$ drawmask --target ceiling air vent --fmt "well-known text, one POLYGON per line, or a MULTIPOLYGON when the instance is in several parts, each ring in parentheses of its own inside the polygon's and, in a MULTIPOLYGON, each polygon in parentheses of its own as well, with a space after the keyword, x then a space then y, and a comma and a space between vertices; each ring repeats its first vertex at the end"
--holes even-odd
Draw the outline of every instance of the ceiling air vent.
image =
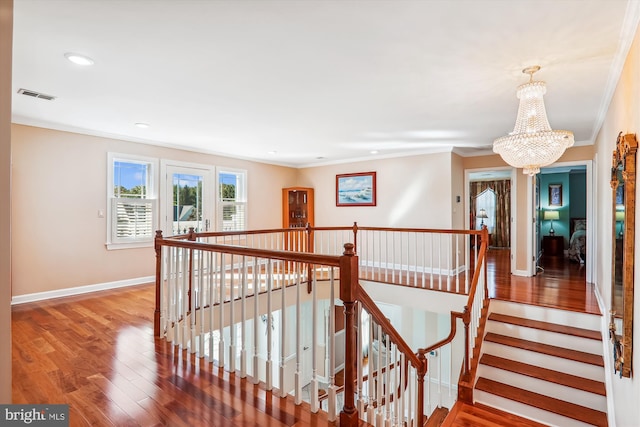
POLYGON ((21 94, 32 97, 51 101, 55 99, 56 97, 54 96, 48 95, 34 91, 21 88, 21 89, 18 90, 18 93, 21 94))

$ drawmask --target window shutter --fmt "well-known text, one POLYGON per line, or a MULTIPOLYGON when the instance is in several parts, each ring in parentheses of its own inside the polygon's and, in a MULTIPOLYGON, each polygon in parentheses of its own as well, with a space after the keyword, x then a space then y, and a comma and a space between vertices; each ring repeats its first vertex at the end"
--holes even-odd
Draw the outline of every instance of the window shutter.
POLYGON ((112 198, 112 242, 116 243, 120 243, 136 241, 151 241, 154 236, 154 224, 153 217, 156 199, 112 198))
POLYGON ((220 220, 219 229, 223 231, 240 231, 245 229, 246 225, 246 204, 239 202, 220 202, 220 211, 218 217, 220 220))

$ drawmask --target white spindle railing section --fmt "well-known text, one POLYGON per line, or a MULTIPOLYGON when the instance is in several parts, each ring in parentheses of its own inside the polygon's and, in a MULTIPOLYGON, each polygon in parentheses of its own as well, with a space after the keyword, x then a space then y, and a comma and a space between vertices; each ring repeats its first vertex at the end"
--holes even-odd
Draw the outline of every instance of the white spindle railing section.
POLYGON ((340 420, 341 425, 355 425, 358 416, 374 426, 422 426, 424 415, 443 403, 443 394, 450 401, 455 399, 456 372, 464 357, 463 376, 470 373, 470 360, 486 293, 486 265, 482 271, 485 242, 479 252, 472 243, 479 233, 429 230, 361 228, 354 227, 270 230, 242 233, 193 233, 164 239, 160 232, 156 238, 156 310, 154 314, 154 332, 176 346, 250 380, 281 397, 292 394, 296 403, 309 402, 311 412, 326 410, 330 421, 340 420), (468 294, 468 303, 462 312, 451 312, 451 336, 429 347, 413 351, 359 284, 357 277, 368 279, 468 294), (454 352, 451 343, 462 320, 465 328, 463 354, 454 352), (476 265, 471 277, 467 265, 476 265))
POLYGON ((337 255, 341 253, 341 244, 354 243, 360 263, 359 275, 361 280, 382 282, 461 294, 468 294, 472 278, 469 266, 477 262, 481 230, 445 230, 404 228, 360 227, 356 223, 351 227, 310 227, 312 235, 310 252, 337 255))

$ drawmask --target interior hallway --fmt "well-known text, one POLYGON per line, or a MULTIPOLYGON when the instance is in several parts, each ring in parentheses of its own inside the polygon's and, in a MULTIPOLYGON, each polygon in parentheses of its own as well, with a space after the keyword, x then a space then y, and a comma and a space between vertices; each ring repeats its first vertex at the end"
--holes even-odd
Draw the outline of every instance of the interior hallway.
MULTIPOLYGON (((154 285, 144 285, 123 289, 20 305, 12 307, 13 347, 13 403, 70 403, 71 426, 161 425, 184 426, 210 425, 223 426, 297 426, 328 425, 325 414, 311 415, 307 403, 297 408, 291 398, 283 399, 272 397, 259 387, 226 372, 204 359, 199 359, 163 341, 153 339, 154 285)), ((511 277, 508 273, 509 261, 508 250, 490 250, 488 270, 491 297, 590 312, 598 311, 591 285, 585 283, 584 268, 574 264, 547 263, 545 271, 534 278, 511 277)), ((486 419, 504 419, 506 424, 491 425, 516 425, 513 416, 506 418, 494 412, 492 417, 482 416, 486 419)))

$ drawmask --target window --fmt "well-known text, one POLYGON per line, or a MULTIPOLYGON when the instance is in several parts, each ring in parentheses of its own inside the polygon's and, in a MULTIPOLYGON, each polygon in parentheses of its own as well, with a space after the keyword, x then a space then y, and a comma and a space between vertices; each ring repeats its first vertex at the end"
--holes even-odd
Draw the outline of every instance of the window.
POLYGON ((157 161, 140 157, 120 155, 109 153, 108 160, 108 202, 107 245, 108 249, 113 249, 148 246, 152 244, 156 227, 156 195, 154 186, 156 165, 157 161))
POLYGON ((489 233, 492 233, 494 228, 496 212, 496 197, 495 192, 491 189, 487 189, 477 196, 476 201, 476 229, 481 229, 483 225, 486 225, 489 233), (479 217, 478 214, 483 209, 486 214, 486 218, 479 217))
POLYGON ((223 231, 237 231, 246 229, 246 211, 247 207, 246 198, 246 171, 230 170, 226 169, 224 170, 220 169, 218 172, 218 230, 223 231))

